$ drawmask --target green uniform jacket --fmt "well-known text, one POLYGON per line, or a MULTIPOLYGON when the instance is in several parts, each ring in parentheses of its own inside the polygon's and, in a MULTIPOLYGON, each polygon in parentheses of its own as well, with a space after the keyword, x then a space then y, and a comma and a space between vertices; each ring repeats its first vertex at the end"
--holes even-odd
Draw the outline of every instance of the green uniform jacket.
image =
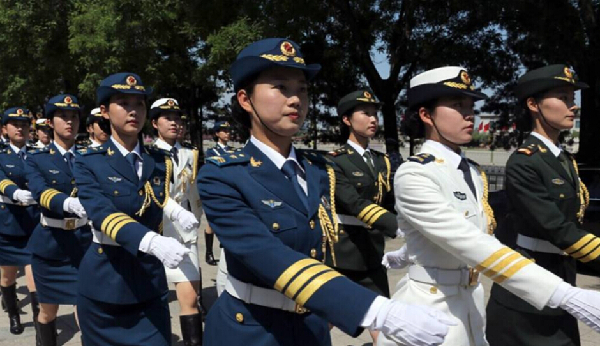
POLYGON ((341 220, 339 227, 339 241, 334 245, 335 264, 330 256, 326 259, 328 265, 347 270, 364 271, 380 267, 385 244, 383 236, 396 237, 397 223, 394 206, 393 180, 389 158, 384 154, 370 149, 374 163, 375 175, 371 170, 360 155, 348 144, 330 153, 330 159, 335 163, 334 167, 336 175, 336 189, 335 196, 336 210, 341 220), (343 222, 349 219, 353 219, 354 226, 343 222), (360 222, 364 225, 355 225, 360 222))

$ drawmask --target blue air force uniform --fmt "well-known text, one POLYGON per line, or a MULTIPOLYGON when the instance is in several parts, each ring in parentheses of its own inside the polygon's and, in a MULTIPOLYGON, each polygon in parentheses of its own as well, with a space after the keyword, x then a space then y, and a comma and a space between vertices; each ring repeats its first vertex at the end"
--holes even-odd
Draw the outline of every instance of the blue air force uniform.
POLYGON ((226 289, 211 309, 207 317, 205 331, 205 345, 220 345, 331 345, 328 322, 332 323, 348 334, 355 335, 361 333, 360 323, 376 296, 374 292, 359 287, 334 270, 322 264, 325 252, 330 252, 337 237, 333 193, 335 186, 335 172, 322 156, 295 150, 296 159, 302 170, 307 194, 307 208, 302 202, 292 180, 287 179, 283 172, 266 153, 270 148, 253 138, 244 148, 224 156, 210 157, 199 173, 198 187, 208 221, 224 247, 229 275, 226 289))
MULTIPOLYGON (((229 154, 233 149, 229 146, 224 146, 218 142, 217 142, 214 147, 210 148, 206 151, 206 157, 217 156, 223 156, 229 154)), ((228 121, 218 121, 214 123, 213 132, 215 133, 221 131, 229 131, 231 127, 228 121)))

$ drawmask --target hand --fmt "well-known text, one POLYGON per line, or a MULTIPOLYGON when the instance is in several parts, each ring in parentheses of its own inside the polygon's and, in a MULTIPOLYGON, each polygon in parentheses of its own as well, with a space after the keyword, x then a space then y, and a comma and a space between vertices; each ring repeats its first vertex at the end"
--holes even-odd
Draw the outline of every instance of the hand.
POLYGON ((197 229, 200 223, 199 222, 193 213, 183 208, 180 208, 175 214, 175 215, 174 219, 187 231, 192 231, 197 229))
POLYGON ((562 284, 558 287, 565 290, 565 295, 559 306, 584 323, 595 331, 600 333, 600 292, 596 291, 578 288, 568 285, 568 287, 562 284))
POLYGON ((86 211, 80 202, 78 198, 71 197, 67 197, 69 198, 66 198, 63 204, 63 210, 67 212, 76 214, 78 217, 82 218, 87 217, 86 211))
POLYGON ((408 256, 406 243, 398 250, 390 252, 385 253, 382 260, 382 265, 389 269, 400 269, 404 268, 410 264, 412 264, 408 256))
POLYGON ((457 324, 448 315, 438 310, 425 306, 404 304, 397 301, 391 301, 379 311, 376 321, 380 330, 388 337, 399 344, 415 346, 433 346, 442 344, 449 330, 449 327, 457 324))
POLYGON ((156 257, 167 267, 172 269, 177 267, 183 259, 184 255, 188 254, 191 251, 185 247, 174 238, 166 237, 156 234, 150 241, 148 253, 156 257))
POLYGON ((28 205, 33 203, 35 201, 30 191, 26 190, 18 189, 13 193, 12 199, 22 204, 28 205))

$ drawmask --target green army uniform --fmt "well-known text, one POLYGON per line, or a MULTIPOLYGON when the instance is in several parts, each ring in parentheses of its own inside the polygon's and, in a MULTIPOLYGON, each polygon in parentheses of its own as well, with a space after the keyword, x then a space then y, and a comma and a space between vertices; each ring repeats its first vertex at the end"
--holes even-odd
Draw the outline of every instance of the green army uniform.
MULTIPOLYGON (((393 212, 394 208, 393 178, 391 174, 391 166, 389 158, 384 153, 369 149, 373 166, 369 166, 363 157, 348 143, 329 154, 330 159, 335 163, 334 167, 336 180, 335 198, 336 208, 339 220, 339 236, 338 241, 334 246, 334 256, 328 255, 326 263, 354 281, 385 296, 389 296, 389 290, 386 270, 381 263, 384 252, 385 243, 384 236, 395 237, 397 230, 396 216, 393 212)), ((362 102, 377 102, 364 100, 374 100, 369 92, 361 91, 349 95, 362 102)), ((346 114, 338 110, 338 114, 346 114)))
MULTIPOLYGON (((511 239, 516 243, 515 250, 544 268, 559 276, 567 283, 575 286, 577 262, 582 262, 597 270, 600 270, 600 239, 581 228, 583 214, 589 202, 589 193, 579 178, 576 163, 569 154, 554 147, 555 152, 541 139, 532 134, 516 152, 511 155, 506 168, 506 191, 509 203, 508 213, 497 231, 498 238, 511 239)), ((547 307, 540 311, 498 285, 494 283, 487 309, 487 339, 491 346, 510 345, 553 346, 570 346, 581 345, 576 318, 561 309, 554 309, 547 307)), ((560 68, 555 74, 561 76, 560 68)), ((570 71, 564 75, 573 75, 570 71)), ((576 86, 574 78, 572 84, 576 86)))

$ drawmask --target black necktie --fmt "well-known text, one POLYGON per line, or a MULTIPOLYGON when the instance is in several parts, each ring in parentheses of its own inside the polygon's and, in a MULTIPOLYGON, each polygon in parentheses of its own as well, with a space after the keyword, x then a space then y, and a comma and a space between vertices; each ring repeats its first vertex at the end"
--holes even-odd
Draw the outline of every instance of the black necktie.
POLYGON ((171 156, 175 162, 176 165, 179 165, 178 153, 178 149, 174 146, 170 149, 171 156))
POLYGON ((570 165, 569 160, 567 156, 564 151, 561 151, 558 157, 559 160, 561 164, 565 170, 571 180, 572 182, 573 180, 573 178, 570 169, 570 165))
POLYGON ((298 179, 296 170, 297 168, 297 163, 292 160, 288 160, 283 164, 282 170, 286 177, 292 181, 294 186, 295 191, 307 210, 308 210, 308 203, 306 194, 300 185, 298 179))
POLYGON ((18 153, 19 158, 24 161, 25 161, 26 157, 26 153, 22 150, 21 149, 18 153))
POLYGON ((72 171, 73 169, 73 154, 71 152, 67 151, 64 155, 65 160, 68 165, 70 170, 72 171))
POLYGON ((370 151, 368 150, 366 150, 363 155, 363 156, 366 160, 367 165, 373 174, 375 175, 375 170, 372 159, 372 155, 370 151))
POLYGON ((463 172, 463 176, 470 189, 475 197, 476 200, 477 198, 476 190, 475 188, 472 177, 469 165, 466 159, 462 158, 458 168, 463 172))
POLYGON ((128 153, 125 157, 128 162, 129 162, 135 176, 139 178, 138 175, 136 167, 136 162, 137 156, 135 153, 131 152, 132 153, 128 153))

